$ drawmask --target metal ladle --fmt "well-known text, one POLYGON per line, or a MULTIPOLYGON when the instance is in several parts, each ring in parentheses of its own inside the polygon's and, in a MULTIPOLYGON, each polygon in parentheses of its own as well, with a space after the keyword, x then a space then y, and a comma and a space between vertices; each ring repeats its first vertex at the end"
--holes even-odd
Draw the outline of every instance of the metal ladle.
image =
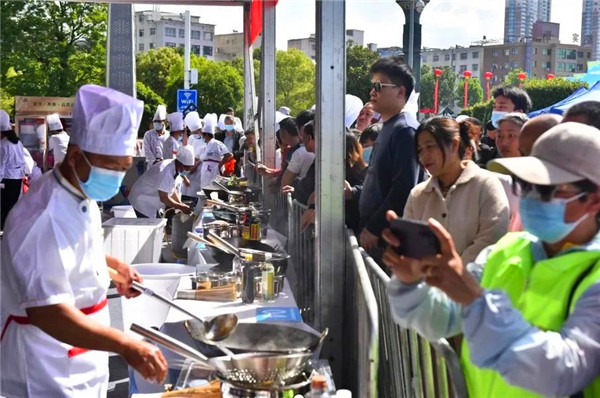
MULTIPOLYGON (((225 314, 216 316, 209 321, 203 319, 163 296, 144 286, 140 283, 136 281, 132 281, 132 287, 142 293, 155 298, 198 321, 202 322, 204 328, 206 339, 213 341, 219 341, 228 338, 238 324, 238 317, 234 314, 225 314)), ((225 348, 220 348, 228 355, 233 355, 233 353, 225 348)))

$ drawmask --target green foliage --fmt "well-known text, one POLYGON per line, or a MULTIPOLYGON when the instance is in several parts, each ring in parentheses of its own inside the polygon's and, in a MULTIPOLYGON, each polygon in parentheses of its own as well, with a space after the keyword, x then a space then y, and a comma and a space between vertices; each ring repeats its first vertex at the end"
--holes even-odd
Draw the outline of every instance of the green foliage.
POLYGON ((578 89, 583 86, 587 88, 589 84, 582 82, 575 82, 567 80, 563 78, 555 78, 550 80, 544 79, 529 79, 525 80, 523 87, 530 97, 533 104, 533 110, 537 110, 545 108, 558 102, 569 96, 578 89))
POLYGON ((476 118, 481 121, 485 125, 491 118, 491 114, 493 109, 494 101, 492 98, 491 100, 484 102, 480 102, 475 104, 470 107, 464 109, 459 113, 466 115, 476 118))
POLYGON ((505 76, 505 80, 503 84, 503 85, 507 85, 518 86, 521 82, 518 77, 519 74, 525 72, 523 69, 519 68, 512 70, 505 76))
MULTIPOLYGON (((190 85, 190 88, 198 90, 198 111, 201 117, 208 112, 220 114, 224 112, 227 107, 232 107, 240 110, 243 99, 243 78, 239 73, 230 63, 222 62, 217 62, 192 54, 190 61, 191 67, 198 69, 198 84, 190 85)), ((177 89, 183 88, 183 62, 172 66, 171 72, 167 84, 167 88, 164 93, 164 97, 169 112, 174 112, 176 109, 176 101, 177 89)))
POLYGON ((89 83, 104 85, 106 69, 106 58, 107 4, 93 3, 63 2, 36 0, 2 2, 2 11, 0 15, 0 34, 2 38, 0 49, 2 60, 0 67, 0 80, 3 102, 12 96, 19 95, 42 96, 73 96, 81 85, 89 83))
POLYGON ((153 49, 145 53, 139 54, 136 59, 136 72, 137 80, 145 84, 156 93, 164 95, 166 91, 174 69, 177 65, 181 65, 180 69, 183 67, 184 57, 171 47, 162 47, 157 49, 153 49))
POLYGON ((309 109, 315 102, 315 64, 302 52, 293 48, 286 51, 277 51, 276 60, 276 101, 277 107, 286 106, 290 108, 292 115, 295 115, 306 109, 309 109))
MULTIPOLYGON (((441 68, 443 72, 440 77, 439 88, 439 94, 438 109, 442 109, 447 106, 452 107, 458 98, 456 91, 457 83, 457 77, 454 71, 449 67, 441 68)), ((427 65, 423 65, 421 69, 421 93, 420 98, 421 104, 421 108, 434 108, 434 94, 435 80, 436 78, 431 67, 427 65)))
POLYGON ((136 82, 137 99, 144 101, 144 112, 138 133, 138 137, 142 138, 144 133, 151 128, 151 124, 158 105, 165 104, 164 99, 157 94, 149 87, 141 81, 136 82))
POLYGON ((370 51, 367 47, 365 47, 355 45, 347 48, 346 59, 346 92, 361 98, 364 104, 370 100, 371 82, 371 75, 369 71, 370 67, 378 58, 378 53, 370 51))
MULTIPOLYGON (((469 79, 468 92, 468 107, 478 103, 482 101, 483 97, 483 90, 479 79, 473 78, 469 79)), ((465 78, 461 78, 457 86, 456 94, 459 99, 460 106, 464 105, 464 86, 465 78)))

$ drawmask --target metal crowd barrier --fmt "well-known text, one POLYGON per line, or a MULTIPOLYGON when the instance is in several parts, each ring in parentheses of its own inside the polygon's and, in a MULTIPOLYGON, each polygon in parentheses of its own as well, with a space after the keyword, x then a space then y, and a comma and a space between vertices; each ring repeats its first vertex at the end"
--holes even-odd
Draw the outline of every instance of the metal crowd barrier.
POLYGON ((350 388, 356 396, 367 398, 378 398, 378 387, 377 380, 379 361, 379 318, 377 301, 370 281, 368 272, 359 249, 358 241, 351 231, 347 229, 346 254, 346 300, 344 320, 344 346, 353 348, 348 349, 344 361, 344 388, 350 388))
POLYGON ((299 309, 305 323, 311 325, 313 324, 315 313, 314 298, 315 276, 314 272, 315 256, 315 231, 313 225, 303 229, 301 223, 301 218, 303 213, 308 207, 295 200, 294 201, 289 193, 286 197, 288 226, 287 234, 288 240, 288 252, 291 256, 291 260, 294 268, 295 278, 295 282, 292 287, 293 292, 299 309))
POLYGON ((390 278, 373 259, 360 249, 362 253, 379 308, 379 329, 380 333, 379 368, 379 397, 406 397, 467 398, 468 394, 463 372, 456 354, 445 339, 431 342, 417 334, 414 330, 410 330, 399 327, 393 320, 386 289, 390 278))
POLYGON ((288 235, 288 207, 287 198, 292 194, 281 194, 277 194, 271 195, 271 200, 270 207, 271 211, 270 224, 273 229, 280 233, 284 235, 288 235))

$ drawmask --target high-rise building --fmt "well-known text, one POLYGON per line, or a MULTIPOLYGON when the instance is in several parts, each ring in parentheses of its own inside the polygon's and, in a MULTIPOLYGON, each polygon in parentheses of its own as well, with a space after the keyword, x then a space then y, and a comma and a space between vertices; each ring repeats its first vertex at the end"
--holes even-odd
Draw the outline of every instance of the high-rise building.
POLYGON ((592 49, 592 56, 593 60, 600 60, 600 7, 597 0, 583 0, 582 17, 581 44, 585 46, 590 46, 592 49))
MULTIPOLYGON (((135 13, 136 43, 136 53, 142 53, 160 47, 184 47, 185 29, 184 17, 180 14, 146 10, 144 11, 139 11, 135 13)), ((214 58, 214 37, 215 25, 202 23, 199 22, 200 16, 191 16, 191 52, 197 55, 212 59, 214 58)))
POLYGON ((551 0, 505 0, 505 18, 504 43, 510 43, 521 42, 531 40, 532 34, 533 24, 538 21, 545 22, 549 22, 551 13, 551 0))

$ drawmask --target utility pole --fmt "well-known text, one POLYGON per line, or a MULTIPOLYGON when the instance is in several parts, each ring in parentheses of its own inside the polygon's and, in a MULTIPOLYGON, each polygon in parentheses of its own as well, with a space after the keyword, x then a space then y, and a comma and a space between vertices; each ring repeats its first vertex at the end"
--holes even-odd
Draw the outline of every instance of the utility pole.
POLYGON ((190 11, 187 9, 184 15, 185 22, 185 27, 184 62, 184 89, 190 89, 190 75, 191 71, 190 62, 191 40, 191 20, 190 11))

